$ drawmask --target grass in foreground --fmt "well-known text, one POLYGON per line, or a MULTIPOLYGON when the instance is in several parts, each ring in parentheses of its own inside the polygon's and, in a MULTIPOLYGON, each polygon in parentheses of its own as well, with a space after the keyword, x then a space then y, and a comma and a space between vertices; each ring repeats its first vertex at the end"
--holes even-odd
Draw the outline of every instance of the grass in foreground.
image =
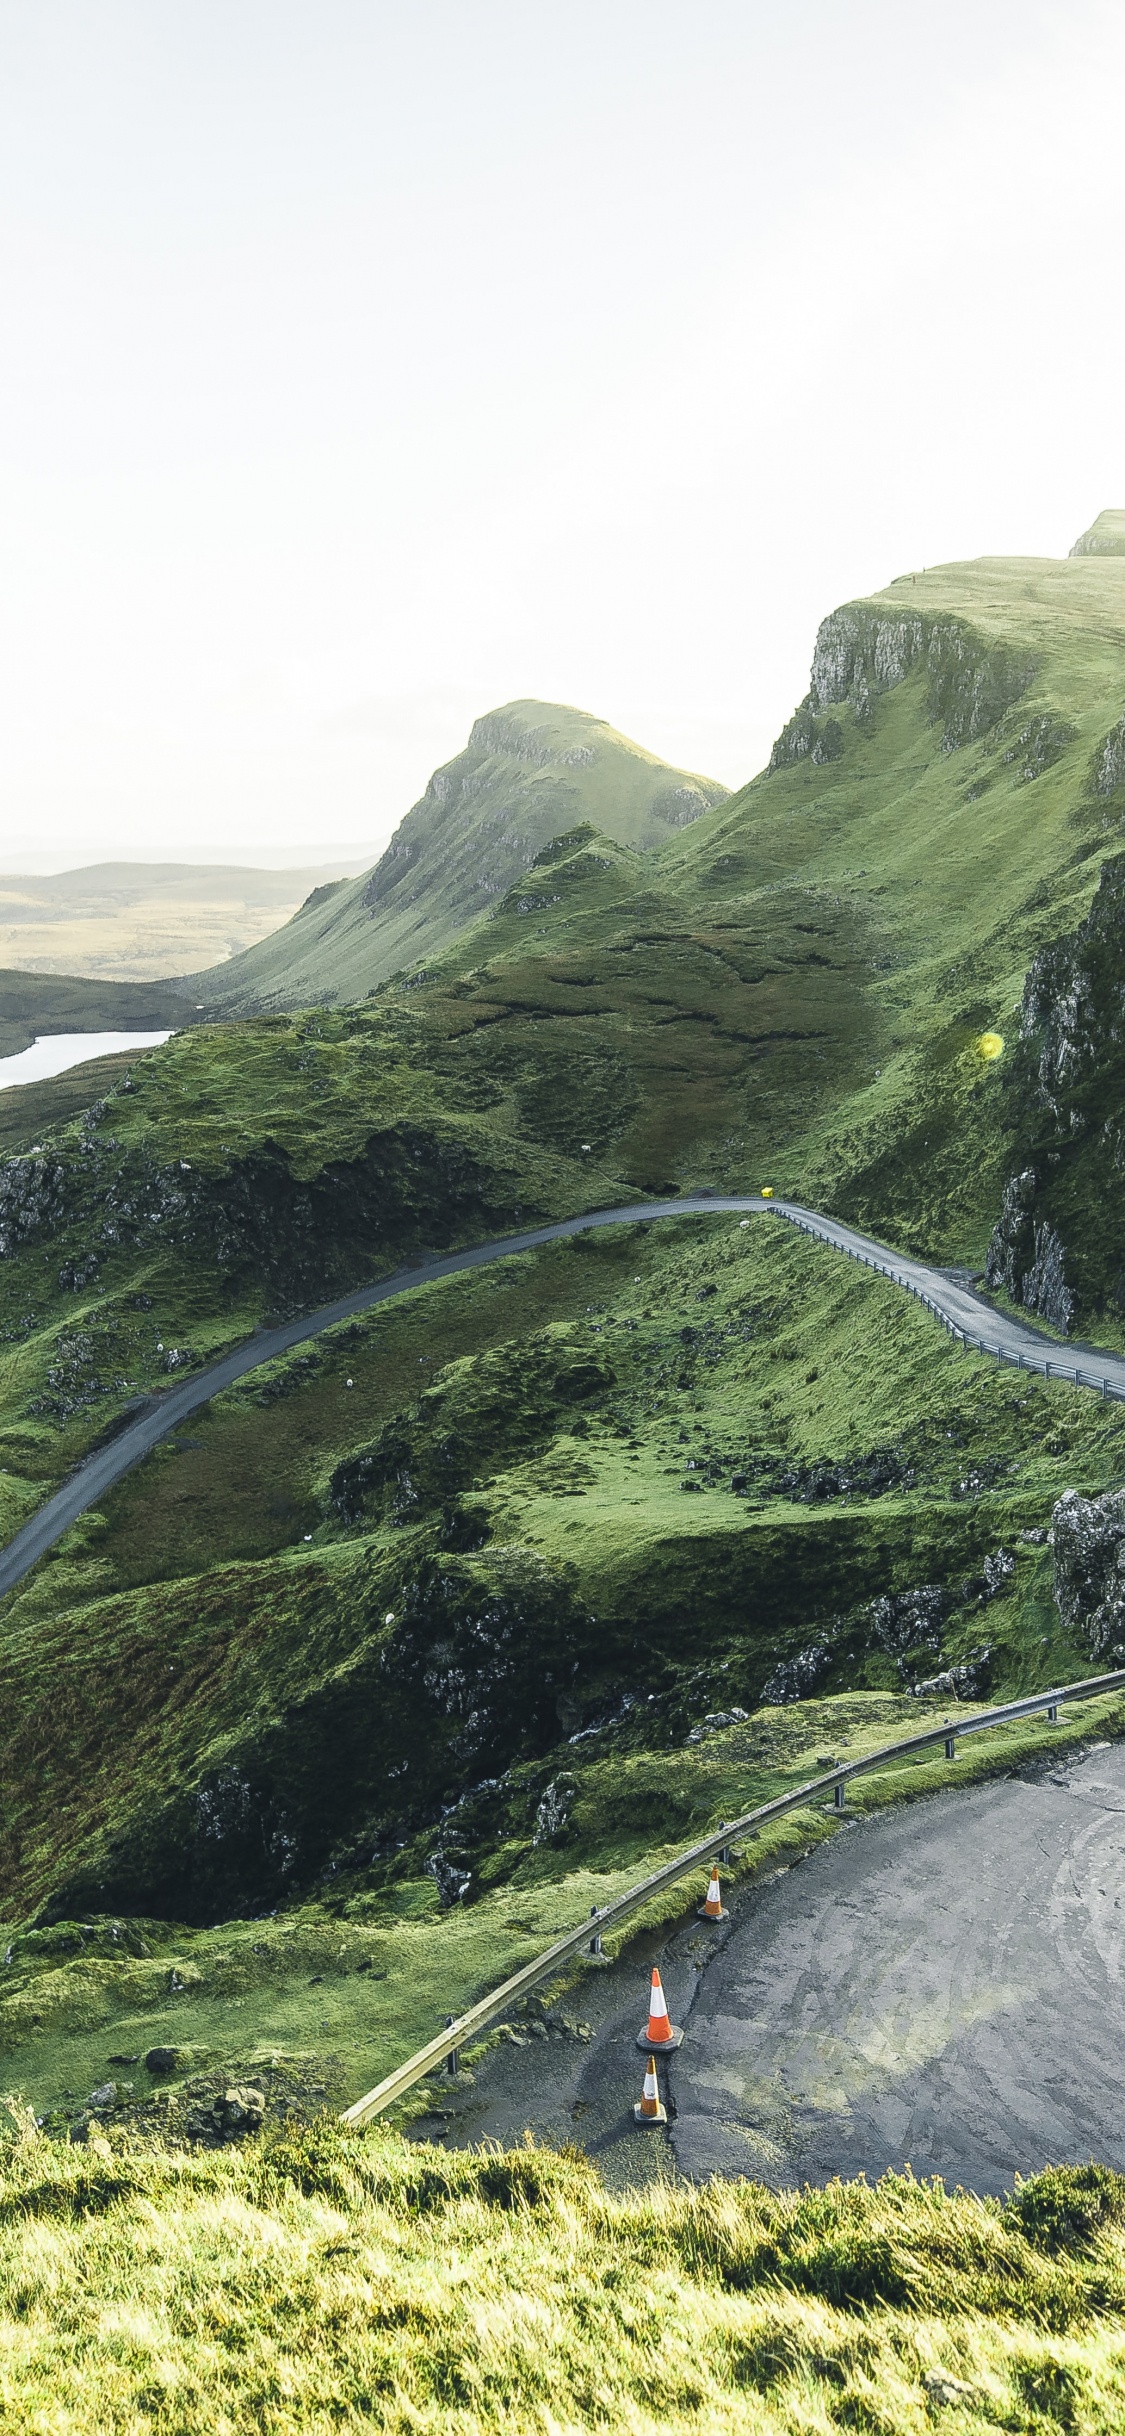
POLYGON ((207 2159, 110 2145, 60 2151, 29 2132, 0 2167, 0 2423, 55 2436, 151 2429, 181 2436, 340 2430, 521 2430, 724 2431, 927 2431, 947 2408, 958 2430, 1108 2430, 1125 2417, 1125 2179, 1099 2168, 1057 2169, 1023 2185, 1006 2205, 900 2176, 777 2197, 745 2182, 611 2198, 584 2160, 533 2150, 454 2157, 382 2134, 363 2140, 328 2129, 207 2159))

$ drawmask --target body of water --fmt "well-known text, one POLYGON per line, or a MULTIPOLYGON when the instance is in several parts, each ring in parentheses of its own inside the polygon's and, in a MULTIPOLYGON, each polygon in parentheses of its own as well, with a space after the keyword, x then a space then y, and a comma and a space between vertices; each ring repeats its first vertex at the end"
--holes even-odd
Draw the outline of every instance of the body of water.
POLYGON ((24 1051, 0 1060, 0 1090, 48 1078, 91 1060, 124 1051, 142 1049, 162 1044, 171 1036, 169 1030, 151 1031, 60 1034, 39 1037, 24 1051))

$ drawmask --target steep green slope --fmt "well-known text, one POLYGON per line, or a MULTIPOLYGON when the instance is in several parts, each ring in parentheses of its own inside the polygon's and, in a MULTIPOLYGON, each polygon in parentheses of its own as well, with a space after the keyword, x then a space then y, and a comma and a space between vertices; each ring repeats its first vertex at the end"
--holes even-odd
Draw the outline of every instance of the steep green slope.
POLYGON ((378 864, 358 880, 317 889, 285 929, 229 962, 190 977, 192 993, 228 1013, 358 999, 393 972, 438 952, 487 913, 554 835, 587 820, 625 846, 651 850, 727 796, 724 787, 667 765, 589 714, 556 705, 522 700, 477 719, 465 750, 433 774, 422 798, 403 819, 378 864))

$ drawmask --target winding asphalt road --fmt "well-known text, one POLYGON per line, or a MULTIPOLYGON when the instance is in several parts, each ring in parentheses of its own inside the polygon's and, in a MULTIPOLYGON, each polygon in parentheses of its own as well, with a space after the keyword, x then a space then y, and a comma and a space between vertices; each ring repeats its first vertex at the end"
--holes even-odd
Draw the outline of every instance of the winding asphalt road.
POLYGON ((13 1589, 48 1549, 127 1472, 192 1413, 248 1373, 345 1320, 429 1283, 601 1226, 642 1223, 701 1214, 775 1213, 878 1271, 920 1299, 969 1347, 1013 1364, 1125 1399, 1125 1357, 1082 1344, 1061 1348, 1032 1327, 998 1312, 973 1290, 963 1272, 947 1272, 898 1254, 836 1221, 782 1200, 705 1194, 603 1210, 545 1225, 404 1269, 274 1329, 265 1330, 177 1386, 155 1396, 100 1449, 87 1457, 0 1552, 0 1596, 13 1589))
POLYGON ((612 1969, 589 1979, 522 2046, 500 2045, 462 2086, 454 2082, 417 2132, 452 2145, 517 2141, 528 2124, 547 2142, 578 2141, 613 2187, 631 2187, 676 2169, 693 2180, 744 2175, 779 2188, 910 2166, 982 2192, 999 2192, 1048 2164, 1098 2159, 1125 2170, 1120 2058, 1125 2037, 1125 1744, 1030 1763, 1010 1778, 928 1798, 841 1830, 800 1864, 735 1894, 730 1923, 717 1929, 693 1921, 667 1942, 640 1939, 612 1969), (649 1960, 657 1959, 683 2047, 660 2068, 662 2092, 677 2108, 667 2132, 636 2129, 632 2116, 644 2066, 635 2045, 645 2012, 649 1960))

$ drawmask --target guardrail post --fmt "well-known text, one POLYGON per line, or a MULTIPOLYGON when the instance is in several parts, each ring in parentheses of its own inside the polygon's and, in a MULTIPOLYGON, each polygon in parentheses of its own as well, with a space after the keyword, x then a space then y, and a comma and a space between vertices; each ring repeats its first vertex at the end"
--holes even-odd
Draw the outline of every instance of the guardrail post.
MULTIPOLYGON (((455 2047, 449 2051, 445 2061, 445 2067, 447 2075, 454 2078, 458 2077, 460 2069, 460 2060, 459 2049, 455 2047)), ((456 2017, 451 2015, 446 2017, 445 2026, 448 2029, 452 2028, 456 2017)))
POLYGON ((1058 1702, 1049 1703, 1046 1712, 1047 1721, 1050 1723, 1057 1723, 1058 1719, 1058 1702))
POLYGON ((844 1811, 845 1805, 846 1785, 842 1782, 837 1782, 834 1791, 834 1806, 837 1811, 844 1811))
MULTIPOLYGON (((588 1950, 591 1956, 601 1956, 603 1952, 601 1932, 596 1930, 590 1938, 588 1950)), ((596 1919, 599 1906, 593 1905, 590 1914, 591 1919, 596 1919)))
POLYGON ((944 1755, 947 1761, 953 1761, 956 1756, 956 1744, 954 1735, 949 1735, 945 1738, 944 1747, 944 1755))

